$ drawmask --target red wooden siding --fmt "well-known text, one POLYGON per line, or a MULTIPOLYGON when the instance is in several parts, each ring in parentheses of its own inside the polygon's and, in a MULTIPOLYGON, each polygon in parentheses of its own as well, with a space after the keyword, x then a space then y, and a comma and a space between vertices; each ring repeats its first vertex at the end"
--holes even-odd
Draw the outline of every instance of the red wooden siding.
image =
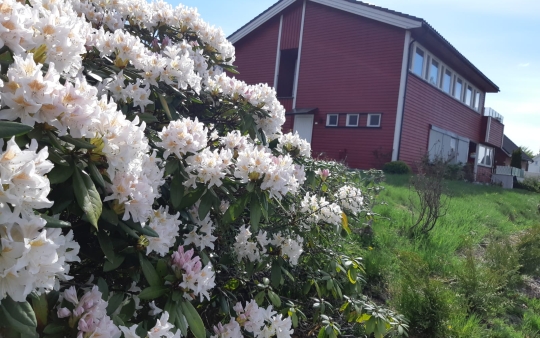
POLYGON ((279 98, 280 103, 282 104, 286 111, 288 111, 292 110, 292 106, 293 100, 292 98, 279 98))
POLYGON ((302 3, 300 0, 299 2, 283 13, 282 33, 281 35, 280 48, 281 50, 297 48, 299 47, 299 40, 301 27, 302 11, 302 3))
MULTIPOLYGON (((348 165, 355 168, 381 167, 388 160, 387 156, 377 158, 374 153, 386 154, 391 153, 393 141, 405 31, 398 28, 311 2, 307 2, 304 27, 296 108, 320 108, 315 116, 312 143, 313 155, 338 160, 345 159, 348 165), (381 128, 363 128, 345 127, 345 115, 340 116, 340 128, 326 128, 326 117, 327 113, 382 113, 381 128)), ((366 126, 366 116, 360 116, 360 126, 366 126)))
POLYGON ((266 83, 274 87, 274 79, 276 59, 276 53, 279 30, 279 16, 273 18, 250 33, 235 44, 236 54, 236 59, 235 64, 240 74, 235 74, 235 77, 244 81, 249 84, 266 83))
POLYGON ((486 129, 489 130, 488 138, 487 138, 486 142, 497 147, 502 147, 503 136, 504 130, 504 125, 499 121, 494 118, 490 118, 485 116, 482 122, 486 125, 486 129))
POLYGON ((294 122, 294 115, 286 115, 286 120, 282 127, 282 132, 285 133, 292 133, 294 132, 293 128, 294 122))
POLYGON ((399 159, 411 164, 419 160, 427 151, 429 137, 430 125, 447 130, 476 142, 484 143, 481 130, 482 118, 480 114, 411 73, 409 73, 406 92, 404 116, 399 159))

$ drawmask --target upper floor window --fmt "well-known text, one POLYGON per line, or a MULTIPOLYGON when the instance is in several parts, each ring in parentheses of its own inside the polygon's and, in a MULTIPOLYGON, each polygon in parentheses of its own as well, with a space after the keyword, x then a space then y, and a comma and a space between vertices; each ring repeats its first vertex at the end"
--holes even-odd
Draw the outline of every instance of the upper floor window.
POLYGON ((452 93, 451 92, 452 74, 451 70, 445 69, 444 74, 442 78, 441 85, 441 89, 448 94, 452 93))
POLYGON ((434 86, 468 106, 477 112, 481 112, 481 96, 484 94, 472 84, 449 67, 419 44, 415 42, 411 50, 409 70, 434 86))
POLYGON ((381 114, 368 114, 368 119, 367 126, 370 127, 380 127, 381 121, 381 114))
POLYGON ((351 127, 357 127, 359 123, 359 114, 347 114, 347 117, 346 126, 351 127))
POLYGON ((424 66, 424 62, 425 54, 423 50, 418 47, 416 47, 415 51, 413 68, 413 72, 418 75, 422 77, 424 66))
POLYGON ((327 117, 326 126, 338 126, 338 122, 339 116, 338 114, 328 114, 327 117))
POLYGON ((430 83, 436 86, 437 86, 439 73, 439 68, 440 68, 439 64, 440 63, 433 59, 431 59, 429 71, 428 80, 430 83))
POLYGON ((453 95, 456 99, 461 100, 463 87, 463 80, 460 80, 462 79, 456 77, 454 85, 454 90, 453 95))

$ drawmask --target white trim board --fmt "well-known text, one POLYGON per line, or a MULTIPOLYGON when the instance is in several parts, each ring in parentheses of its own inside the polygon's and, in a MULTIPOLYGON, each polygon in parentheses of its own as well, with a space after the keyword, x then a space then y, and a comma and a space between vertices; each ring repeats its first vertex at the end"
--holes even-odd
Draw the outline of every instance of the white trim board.
POLYGON ((408 70, 409 51, 410 47, 411 32, 408 29, 405 34, 404 43, 404 49, 402 57, 402 64, 399 90, 398 95, 398 100, 396 116, 394 136, 392 156, 392 161, 397 161, 398 157, 400 142, 401 135, 402 131, 402 123, 404 107, 405 97, 405 92, 408 70))
MULTIPOLYGON (((402 16, 388 12, 382 9, 372 8, 365 5, 352 3, 342 0, 309 0, 309 1, 351 13, 371 19, 405 29, 418 28, 422 26, 422 21, 406 18, 402 16)), ((254 30, 291 5, 297 1, 293 0, 281 0, 266 12, 231 35, 228 39, 231 43, 235 43, 254 30)))
POLYGON ((293 92, 293 99, 292 108, 295 109, 296 107, 297 96, 299 76, 300 74, 300 66, 302 50, 303 37, 304 23, 305 19, 306 3, 307 0, 303 0, 303 4, 301 22, 300 34, 299 39, 299 43, 297 59, 297 63, 295 69, 295 74, 293 92))
POLYGON ((281 39, 282 29, 283 19, 283 15, 281 15, 280 18, 280 22, 278 35, 278 39, 276 57, 276 61, 274 78, 274 82, 273 86, 276 90, 277 91, 278 78, 280 63, 280 57, 281 51, 280 52, 281 39))
POLYGON ((297 0, 282 0, 277 3, 274 7, 270 9, 265 13, 234 33, 227 39, 233 44, 235 43, 248 34, 285 9, 295 2, 297 0))

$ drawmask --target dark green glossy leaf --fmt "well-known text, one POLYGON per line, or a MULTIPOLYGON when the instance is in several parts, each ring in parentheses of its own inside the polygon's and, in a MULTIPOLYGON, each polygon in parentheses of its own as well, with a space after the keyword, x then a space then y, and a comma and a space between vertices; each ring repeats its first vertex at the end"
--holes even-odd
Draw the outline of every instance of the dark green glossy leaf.
POLYGON ((160 278, 151 262, 145 257, 140 253, 139 254, 139 259, 142 270, 144 275, 150 286, 163 286, 163 283, 160 278))
POLYGON ((97 168, 93 162, 89 162, 88 165, 88 167, 89 173, 95 183, 99 186, 103 188, 105 188, 105 182, 102 175, 97 168))
POLYGON ((188 327, 196 338, 206 338, 206 330, 203 322, 199 314, 192 304, 186 301, 181 302, 182 311, 188 323, 188 327))
POLYGON ((47 222, 45 227, 48 228, 62 228, 71 227, 71 223, 66 221, 64 221, 42 214, 41 217, 47 222))
POLYGON ((72 166, 55 166, 47 175, 48 178, 51 184, 56 184, 65 182, 68 179, 72 176, 74 171, 74 167, 72 166))
POLYGON ((164 295, 167 291, 167 288, 163 286, 151 286, 142 290, 140 294, 137 296, 142 300, 152 300, 164 295))
POLYGON ((72 137, 68 135, 64 135, 66 136, 61 136, 60 139, 73 145, 78 148, 87 149, 92 149, 96 148, 96 146, 82 139, 77 139, 72 137))
POLYGON ((91 224, 97 229, 98 225, 98 220, 102 211, 102 203, 101 198, 94 184, 88 174, 78 168, 76 168, 74 172, 73 183, 73 189, 78 205, 82 208, 91 224))
POLYGON ((31 131, 33 128, 29 126, 16 122, 0 121, 0 138, 10 138, 13 136, 18 136, 23 135, 31 131))
MULTIPOLYGON (((184 196, 185 187, 184 187, 181 175, 177 173, 173 178, 171 182, 170 188, 170 192, 171 202, 174 208, 178 209, 181 203, 184 196)), ((174 162, 177 164, 178 166, 178 162, 174 162)))

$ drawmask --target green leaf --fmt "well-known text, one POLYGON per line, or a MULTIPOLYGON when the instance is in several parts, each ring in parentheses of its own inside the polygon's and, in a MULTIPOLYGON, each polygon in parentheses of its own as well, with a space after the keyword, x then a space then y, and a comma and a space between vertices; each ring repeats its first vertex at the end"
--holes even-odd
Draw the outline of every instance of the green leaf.
POLYGON ((79 206, 82 208, 91 224, 97 229, 98 227, 98 220, 102 211, 102 203, 101 198, 94 184, 89 176, 79 168, 76 168, 74 173, 73 182, 74 193, 79 206))
POLYGON ((170 122, 171 121, 173 120, 168 104, 164 96, 156 93, 159 99, 165 113, 170 122))
POLYGON ((48 303, 45 292, 40 295, 31 298, 32 303, 32 307, 36 317, 37 323, 38 326, 42 328, 47 324, 48 318, 48 303))
POLYGON ((51 184, 56 184, 65 182, 65 181, 71 177, 74 171, 74 167, 72 166, 56 166, 46 175, 49 180, 51 184))
POLYGON ((171 183, 170 190, 171 202, 173 206, 175 209, 179 209, 179 207, 181 203, 184 196, 185 188, 183 184, 182 178, 180 174, 177 173, 173 178, 171 183))
POLYGON ((163 286, 163 284, 153 265, 152 265, 150 261, 140 253, 139 254, 139 259, 142 270, 144 275, 150 286, 163 286))
POLYGON ((49 148, 48 156, 48 160, 49 160, 54 163, 63 166, 70 166, 70 165, 61 155, 57 154, 57 149, 53 148, 49 148))
POLYGON ((153 115, 149 113, 140 113, 135 115, 136 116, 138 116, 141 122, 142 121, 148 123, 152 123, 159 122, 157 118, 153 115))
POLYGON ((278 261, 274 260, 272 264, 271 273, 271 283, 274 288, 278 288, 281 283, 282 274, 281 267, 278 261))
POLYGON ((99 277, 97 283, 99 291, 102 293, 102 299, 105 301, 107 301, 109 297, 109 291, 108 286, 105 280, 101 277, 99 277))
POLYGON ((142 300, 152 300, 164 295, 167 291, 167 288, 163 286, 151 286, 142 290, 140 294, 137 296, 142 300))
POLYGON ((28 302, 15 302, 9 297, 5 297, 0 304, 0 323, 5 324, 5 323, 14 330, 24 335, 35 337, 36 333, 37 321, 33 310, 28 302))
POLYGON ((111 316, 118 308, 120 306, 124 299, 124 293, 120 292, 121 293, 116 293, 112 295, 112 297, 108 300, 108 304, 106 309, 107 313, 107 315, 111 316))
POLYGON ((223 217, 222 220, 225 224, 233 221, 237 219, 242 213, 244 211, 247 200, 247 195, 244 195, 244 196, 236 200, 236 202, 234 203, 228 208, 223 217))
POLYGON ((112 263, 115 259, 115 256, 113 244, 110 235, 105 232, 106 231, 100 230, 97 235, 99 243, 103 252, 104 253, 107 260, 112 263))
POLYGON ((124 230, 127 234, 136 239, 139 239, 139 235, 132 229, 128 226, 122 222, 119 222, 118 224, 122 230, 124 230))
POLYGON ((54 323, 54 322, 49 324, 44 328, 43 333, 44 333, 48 335, 55 335, 64 332, 64 331, 66 328, 66 326, 59 323, 54 323))
POLYGON ((187 208, 193 206, 201 197, 205 192, 206 191, 206 187, 201 187, 191 191, 190 192, 183 196, 182 200, 177 209, 179 209, 178 210, 187 208))
POLYGON ((206 330, 203 322, 199 314, 192 304, 186 301, 181 302, 182 311, 188 323, 189 328, 193 334, 197 338, 206 338, 206 330))
POLYGON ((156 266, 156 271, 159 277, 160 276, 162 278, 167 275, 168 269, 167 265, 167 261, 164 259, 159 259, 156 266))
POLYGON ((264 299, 265 294, 266 296, 266 291, 262 290, 264 291, 261 291, 256 295, 254 299, 259 306, 262 306, 264 299))
POLYGON ((39 215, 47 222, 45 226, 47 228, 64 228, 71 227, 71 223, 69 222, 60 220, 43 214, 39 215))
POLYGON ((93 162, 89 162, 88 165, 88 167, 90 175, 95 183, 97 183, 97 185, 103 188, 105 188, 105 182, 102 175, 97 168, 93 162))
POLYGON ((33 128, 29 126, 16 122, 14 122, 0 121, 0 138, 9 138, 13 136, 18 136, 23 135, 33 130, 33 128))
POLYGON ((159 237, 159 236, 151 227, 147 226, 143 227, 138 223, 136 223, 130 220, 126 220, 125 223, 126 225, 142 234, 143 234, 150 237, 159 237))
POLYGON ((101 219, 108 223, 112 225, 118 225, 119 221, 118 219, 118 215, 112 210, 108 208, 103 208, 102 210, 101 219))
POLYGON ((106 262, 105 260, 103 271, 106 272, 111 271, 117 268, 122 264, 125 259, 125 256, 123 255, 116 255, 113 261, 111 262, 107 260, 106 262))
POLYGON ((325 338, 326 334, 325 332, 325 328, 323 327, 322 327, 318 334, 317 338, 325 338))
POLYGON ((213 197, 209 190, 201 199, 199 206, 198 213, 199 219, 202 220, 207 216, 213 204, 213 197))
POLYGON ((72 137, 68 135, 64 135, 66 136, 61 136, 60 139, 73 145, 78 148, 87 149, 92 149, 96 148, 96 146, 82 139, 77 139, 72 137))
POLYGON ((280 298, 276 293, 271 290, 268 290, 268 296, 273 305, 277 308, 281 306, 281 302, 280 298))
POLYGON ((255 194, 251 199, 250 208, 250 222, 254 232, 258 231, 258 226, 262 215, 262 211, 260 203, 258 198, 255 194))
POLYGON ((135 311, 135 303, 134 299, 130 299, 122 308, 120 311, 120 316, 127 321, 131 320, 135 311))

